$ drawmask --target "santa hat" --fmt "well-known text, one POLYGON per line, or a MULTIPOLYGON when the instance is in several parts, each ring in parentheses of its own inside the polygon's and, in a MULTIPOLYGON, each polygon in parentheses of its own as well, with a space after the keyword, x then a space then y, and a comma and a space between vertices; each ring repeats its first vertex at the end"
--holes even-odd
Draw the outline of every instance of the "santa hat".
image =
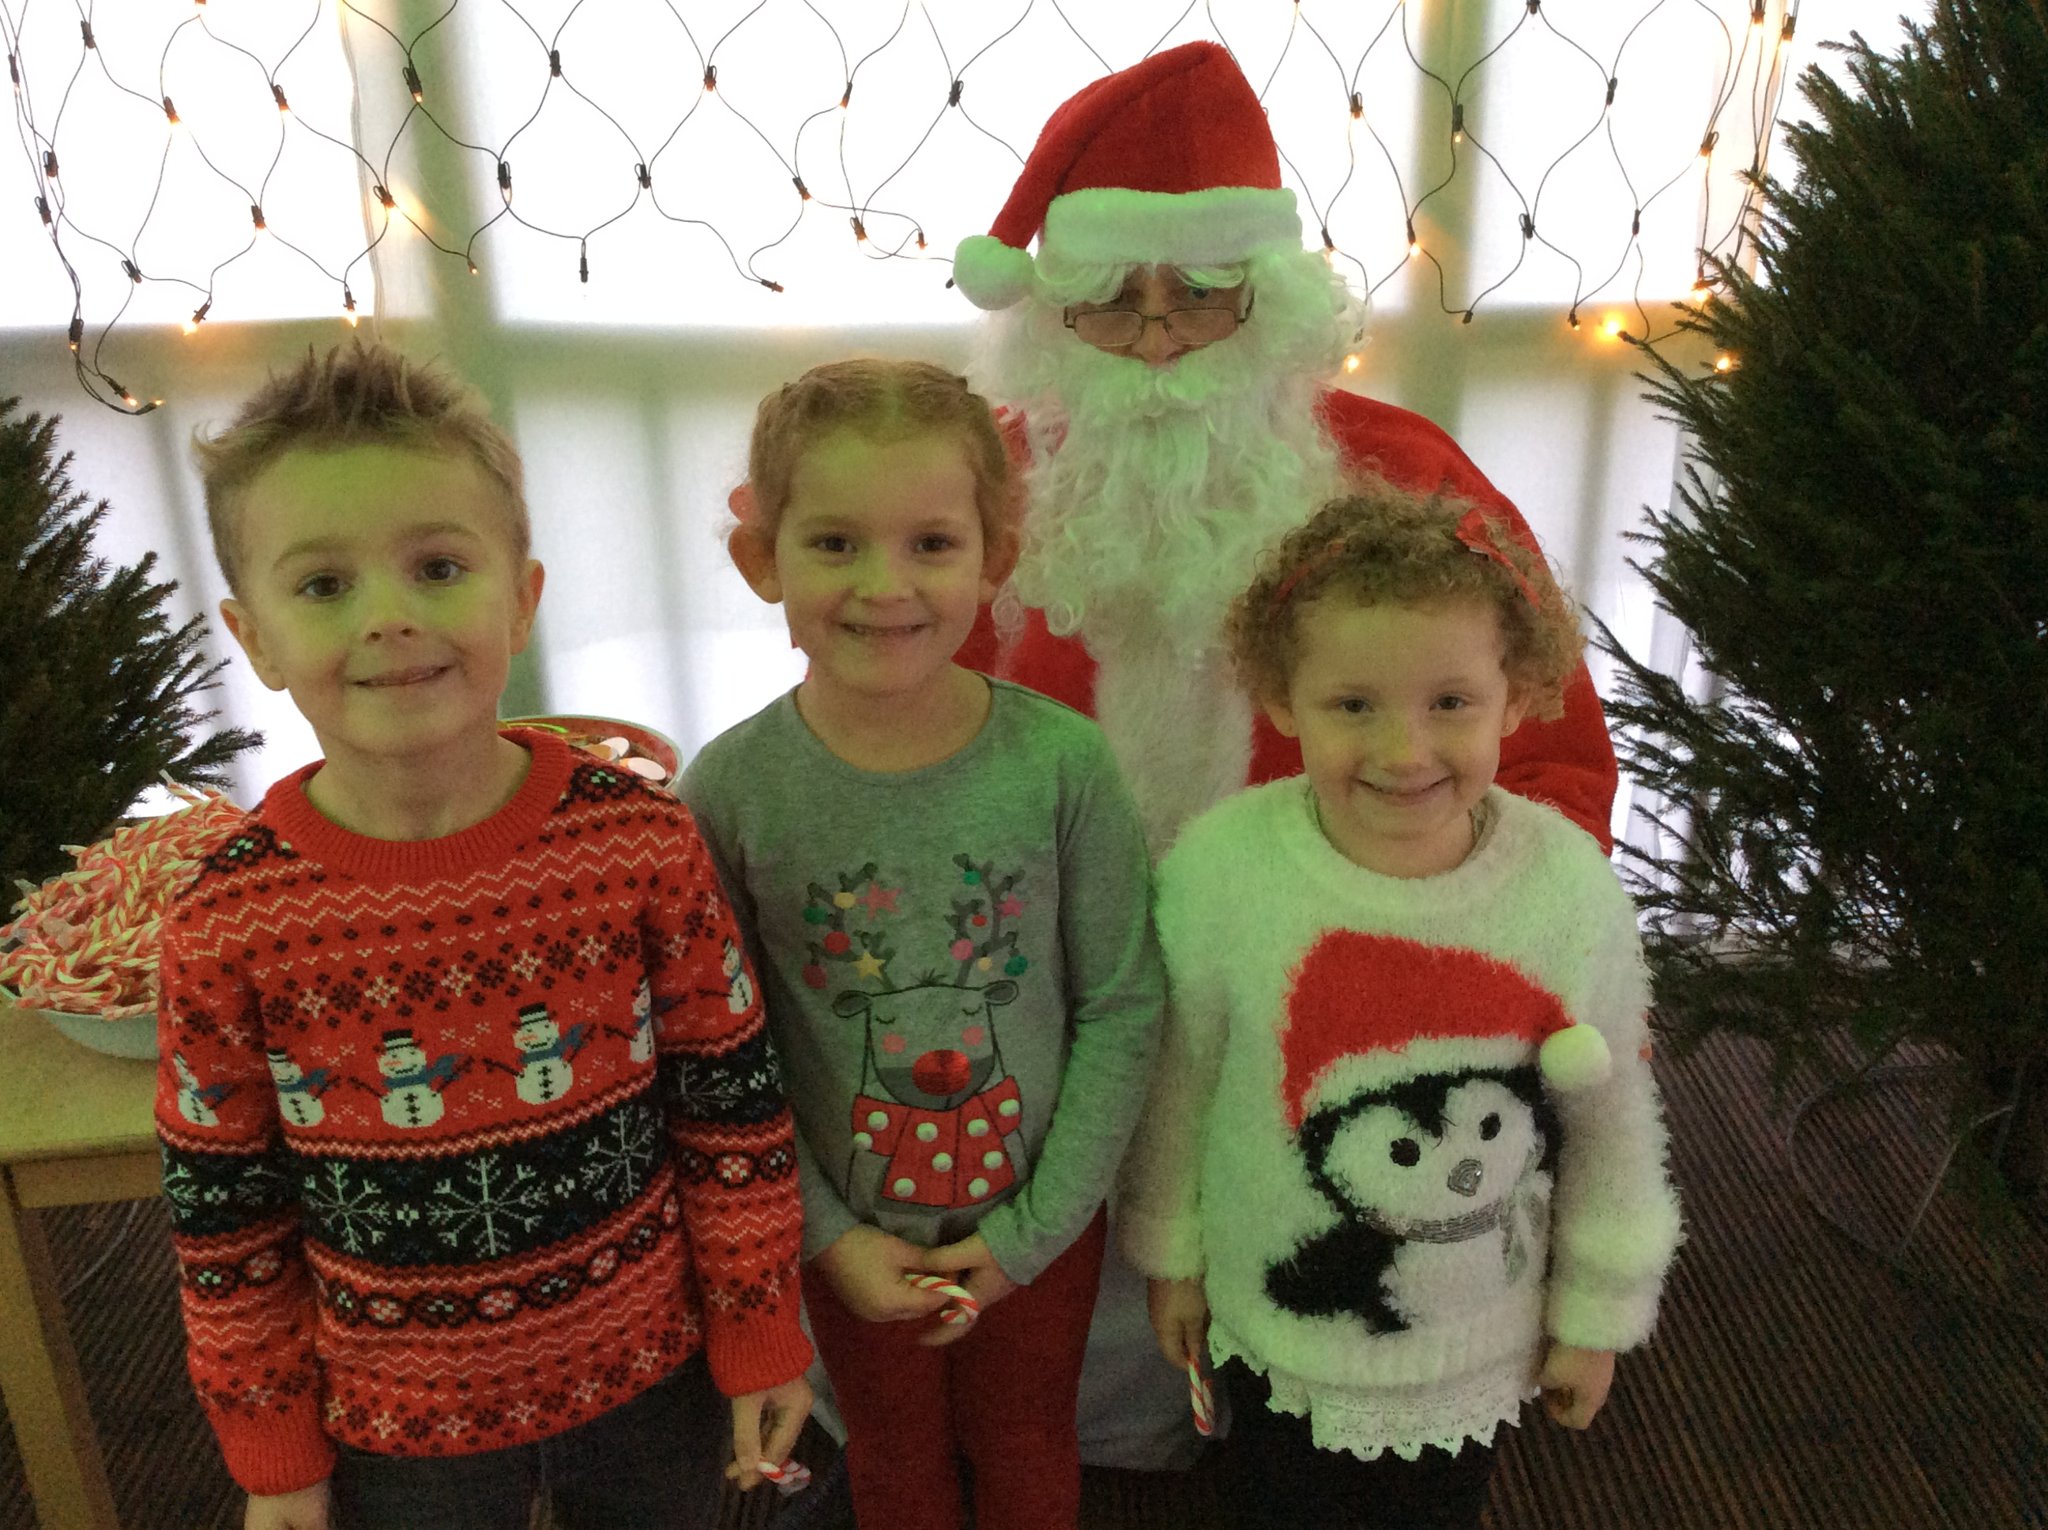
POLYGON ((1263 108, 1229 53, 1213 42, 1192 42, 1090 83, 1050 117, 989 235, 964 238, 955 255, 954 282, 976 306, 992 310, 1012 306, 1028 292, 1034 261, 1027 247, 1036 235, 1041 254, 1089 263, 1210 267, 1238 262, 1260 247, 1281 241, 1300 247, 1301 227, 1293 193, 1281 188, 1277 151, 1263 108))
POLYGON ((1596 1085, 1607 1077, 1612 1063, 1605 1039, 1595 1027, 1575 1021, 1556 998, 1515 966, 1471 949, 1435 946, 1391 936, 1330 930, 1317 941, 1295 972, 1287 998, 1287 1022, 1281 1036, 1284 1105, 1290 1127, 1296 1128, 1317 1108, 1423 1074, 1524 1065, 1534 1047, 1540 1073, 1551 1090, 1567 1091, 1596 1085))

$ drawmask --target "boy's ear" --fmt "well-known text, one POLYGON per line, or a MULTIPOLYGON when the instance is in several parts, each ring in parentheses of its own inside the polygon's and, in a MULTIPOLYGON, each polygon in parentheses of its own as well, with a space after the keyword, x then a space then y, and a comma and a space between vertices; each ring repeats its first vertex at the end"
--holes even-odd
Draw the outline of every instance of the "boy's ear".
POLYGON ((252 614, 233 597, 222 599, 219 609, 223 624, 241 647, 253 670, 265 686, 274 691, 286 690, 285 679, 267 657, 257 624, 252 614))
POLYGON ((1282 736, 1290 739, 1299 737, 1299 731, 1293 710, 1284 697, 1261 696, 1259 704, 1274 727, 1282 736))
POLYGON ((538 560, 528 559, 517 577, 515 618, 510 652, 517 654, 524 651, 530 639, 545 579, 544 567, 538 560))
POLYGON ((731 490, 728 497, 728 506, 732 514, 744 525, 754 521, 757 509, 755 494, 750 481, 743 481, 731 490))
POLYGON ((773 604, 781 601, 781 587, 772 545, 766 545, 749 526, 744 523, 730 531, 727 540, 728 551, 734 563, 756 595, 767 603, 773 604))

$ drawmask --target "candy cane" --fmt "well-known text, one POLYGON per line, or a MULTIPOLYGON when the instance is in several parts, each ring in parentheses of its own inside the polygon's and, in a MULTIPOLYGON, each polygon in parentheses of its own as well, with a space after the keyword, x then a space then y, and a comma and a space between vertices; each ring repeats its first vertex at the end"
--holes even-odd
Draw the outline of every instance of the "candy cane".
POLYGON ((1197 1353, 1191 1348, 1186 1355, 1186 1368, 1189 1384, 1191 1405, 1196 1429, 1204 1437, 1212 1436, 1214 1429, 1214 1402, 1211 1384, 1203 1373, 1197 1353))
POLYGON ((778 1466, 765 1460, 757 1463, 757 1469, 762 1477, 774 1484, 780 1494, 786 1497, 801 1491, 811 1483, 812 1475, 808 1468, 792 1459, 778 1466))
POLYGON ((950 1298, 948 1305, 940 1309, 937 1315, 940 1321, 949 1325, 964 1327, 971 1325, 980 1315, 980 1303, 965 1288, 940 1276, 905 1271, 903 1275, 905 1281, 920 1290, 936 1291, 950 1298))
POLYGON ((14 919, 1 925, 0 952, 0 983, 12 986, 23 1004, 115 1019, 146 1013, 155 1007, 155 977, 161 918, 166 906, 243 813, 226 797, 165 782, 185 808, 120 830, 95 845, 63 847, 77 859, 75 868, 37 887, 26 887, 14 919))

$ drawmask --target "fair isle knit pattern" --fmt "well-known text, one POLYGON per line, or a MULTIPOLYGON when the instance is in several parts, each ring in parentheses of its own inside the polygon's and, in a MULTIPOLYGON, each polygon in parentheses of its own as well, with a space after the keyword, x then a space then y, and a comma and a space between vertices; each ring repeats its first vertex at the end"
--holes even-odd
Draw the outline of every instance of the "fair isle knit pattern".
POLYGON ((800 1213, 791 1120, 740 937, 688 812, 662 793, 541 733, 510 732, 532 755, 527 781, 501 810, 459 834, 422 842, 372 841, 322 819, 303 795, 313 765, 280 782, 206 865, 164 924, 157 1117, 194 1382, 235 1480, 252 1493, 289 1492, 327 1476, 334 1440, 384 1455, 458 1455, 527 1442, 566 1430, 632 1399, 702 1348, 727 1395, 765 1389, 802 1373, 811 1355, 797 1322, 800 1213))
POLYGON ((1214 1357, 1238 1357, 1270 1380, 1275 1409, 1308 1417, 1316 1444, 1368 1458, 1492 1438, 1533 1393, 1546 1338, 1592 1349, 1627 1350, 1648 1338, 1680 1227, 1658 1098, 1647 1060, 1646 987, 1630 901, 1594 841, 1553 810, 1492 788, 1477 845, 1460 867, 1414 881, 1380 876, 1345 860, 1315 826, 1307 783, 1297 777, 1245 790, 1192 822, 1158 871, 1157 920, 1171 988, 1166 1045, 1124 1175, 1120 1236, 1134 1265, 1155 1278, 1203 1277, 1214 1357), (1564 1023, 1595 1027, 1612 1059, 1607 1077, 1552 1084, 1539 1064, 1538 1038, 1564 1023))

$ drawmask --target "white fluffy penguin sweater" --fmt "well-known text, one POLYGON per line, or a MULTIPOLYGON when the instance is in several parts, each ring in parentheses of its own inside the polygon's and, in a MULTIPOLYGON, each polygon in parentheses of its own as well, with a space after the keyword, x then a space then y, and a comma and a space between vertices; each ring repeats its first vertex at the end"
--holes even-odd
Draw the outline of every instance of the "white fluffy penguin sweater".
POLYGON ((1312 817, 1306 780, 1297 777, 1242 791, 1191 823, 1158 871, 1158 923, 1172 990, 1166 1046, 1124 1175, 1119 1232, 1132 1263, 1153 1278, 1204 1276, 1215 1359, 1237 1357, 1270 1379, 1275 1407, 1309 1416, 1316 1444, 1365 1456, 1487 1439, 1534 1394, 1546 1336, 1587 1348, 1626 1350, 1647 1339, 1681 1227, 1657 1093, 1647 1064, 1646 985, 1631 902, 1593 840, 1552 810, 1494 788, 1485 799, 1476 849, 1456 870, 1429 879, 1389 879, 1348 862, 1324 840, 1312 817))

